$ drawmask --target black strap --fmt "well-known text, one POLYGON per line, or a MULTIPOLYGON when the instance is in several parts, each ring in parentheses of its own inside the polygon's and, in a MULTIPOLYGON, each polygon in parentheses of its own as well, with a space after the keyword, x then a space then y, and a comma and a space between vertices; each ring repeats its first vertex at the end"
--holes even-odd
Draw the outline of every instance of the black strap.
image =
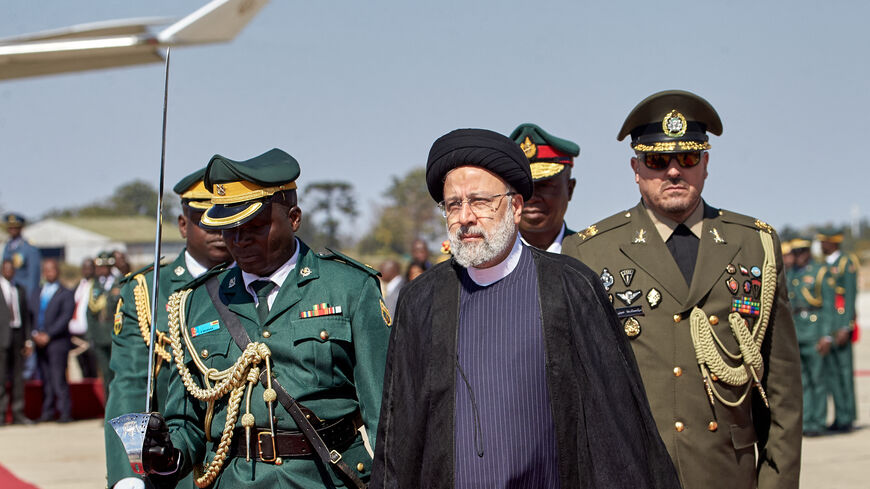
MULTIPOLYGON (((341 454, 328 448, 309 419, 308 414, 317 420, 311 411, 301 406, 283 387, 273 375, 270 382, 277 395, 277 399, 294 420, 325 465, 337 467, 340 475, 344 476, 359 489, 366 489, 366 485, 346 463, 341 460, 341 454)), ((207 280, 205 284, 210 297, 219 315, 226 325, 232 337, 241 350, 245 350, 251 339, 239 320, 219 298, 219 285, 217 276, 213 276, 207 280)), ((261 369, 259 380, 264 385, 268 385, 268 377, 265 369, 261 369)))

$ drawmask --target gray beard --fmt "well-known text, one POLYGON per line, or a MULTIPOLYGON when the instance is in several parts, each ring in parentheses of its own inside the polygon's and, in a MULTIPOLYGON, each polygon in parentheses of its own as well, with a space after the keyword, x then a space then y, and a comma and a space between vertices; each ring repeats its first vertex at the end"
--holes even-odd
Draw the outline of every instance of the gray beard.
POLYGON ((513 246, 513 238, 517 229, 516 225, 513 221, 513 213, 505 212, 503 217, 499 222, 491 235, 487 233, 483 227, 477 226, 460 227, 453 233, 448 232, 450 248, 457 263, 464 268, 475 267, 493 260, 513 246), (474 233, 483 235, 483 241, 476 243, 463 243, 458 236, 468 233, 474 233))

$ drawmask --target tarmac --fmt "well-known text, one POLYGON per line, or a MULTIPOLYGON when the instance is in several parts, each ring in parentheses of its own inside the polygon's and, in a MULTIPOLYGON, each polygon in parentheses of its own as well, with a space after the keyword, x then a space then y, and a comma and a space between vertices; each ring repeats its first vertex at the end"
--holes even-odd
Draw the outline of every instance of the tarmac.
MULTIPOLYGON (((30 426, 8 426, 0 428, 0 464, 20 479, 42 489, 91 489, 106 486, 104 444, 102 420, 86 420, 67 424, 43 423, 30 426)), ((856 429, 850 433, 803 439, 801 487, 813 489, 865 489, 870 487, 870 377, 870 292, 863 292, 859 298, 859 324, 863 325, 861 340, 855 344, 855 380, 859 407, 856 429)))

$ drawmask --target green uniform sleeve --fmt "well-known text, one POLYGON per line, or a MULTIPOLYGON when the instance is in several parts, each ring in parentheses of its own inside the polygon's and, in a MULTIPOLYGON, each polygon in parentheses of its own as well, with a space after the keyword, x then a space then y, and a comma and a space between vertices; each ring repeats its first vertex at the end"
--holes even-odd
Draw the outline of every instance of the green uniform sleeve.
POLYGON ((112 336, 112 350, 110 366, 114 376, 110 384, 110 394, 105 409, 105 422, 104 426, 108 487, 112 487, 117 481, 126 477, 139 477, 131 469, 126 453, 120 440, 108 421, 123 414, 143 412, 145 407, 145 396, 147 381, 148 350, 141 335, 134 298, 133 289, 137 282, 133 281, 126 284, 120 294, 122 304, 112 336))
POLYGON ((389 338, 391 319, 382 299, 376 278, 372 277, 365 282, 360 293, 352 323, 354 349, 356 360, 354 367, 354 380, 361 412, 371 446, 374 448, 380 412, 387 349, 389 338))

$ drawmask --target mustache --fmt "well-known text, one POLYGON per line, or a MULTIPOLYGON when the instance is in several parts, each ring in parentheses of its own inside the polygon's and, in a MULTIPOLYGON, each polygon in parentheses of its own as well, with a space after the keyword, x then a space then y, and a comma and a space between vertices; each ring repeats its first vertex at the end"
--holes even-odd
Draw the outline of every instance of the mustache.
POLYGON ((484 228, 480 226, 470 225, 468 226, 461 226, 455 231, 455 236, 459 238, 466 235, 481 235, 486 236, 486 232, 484 228))

